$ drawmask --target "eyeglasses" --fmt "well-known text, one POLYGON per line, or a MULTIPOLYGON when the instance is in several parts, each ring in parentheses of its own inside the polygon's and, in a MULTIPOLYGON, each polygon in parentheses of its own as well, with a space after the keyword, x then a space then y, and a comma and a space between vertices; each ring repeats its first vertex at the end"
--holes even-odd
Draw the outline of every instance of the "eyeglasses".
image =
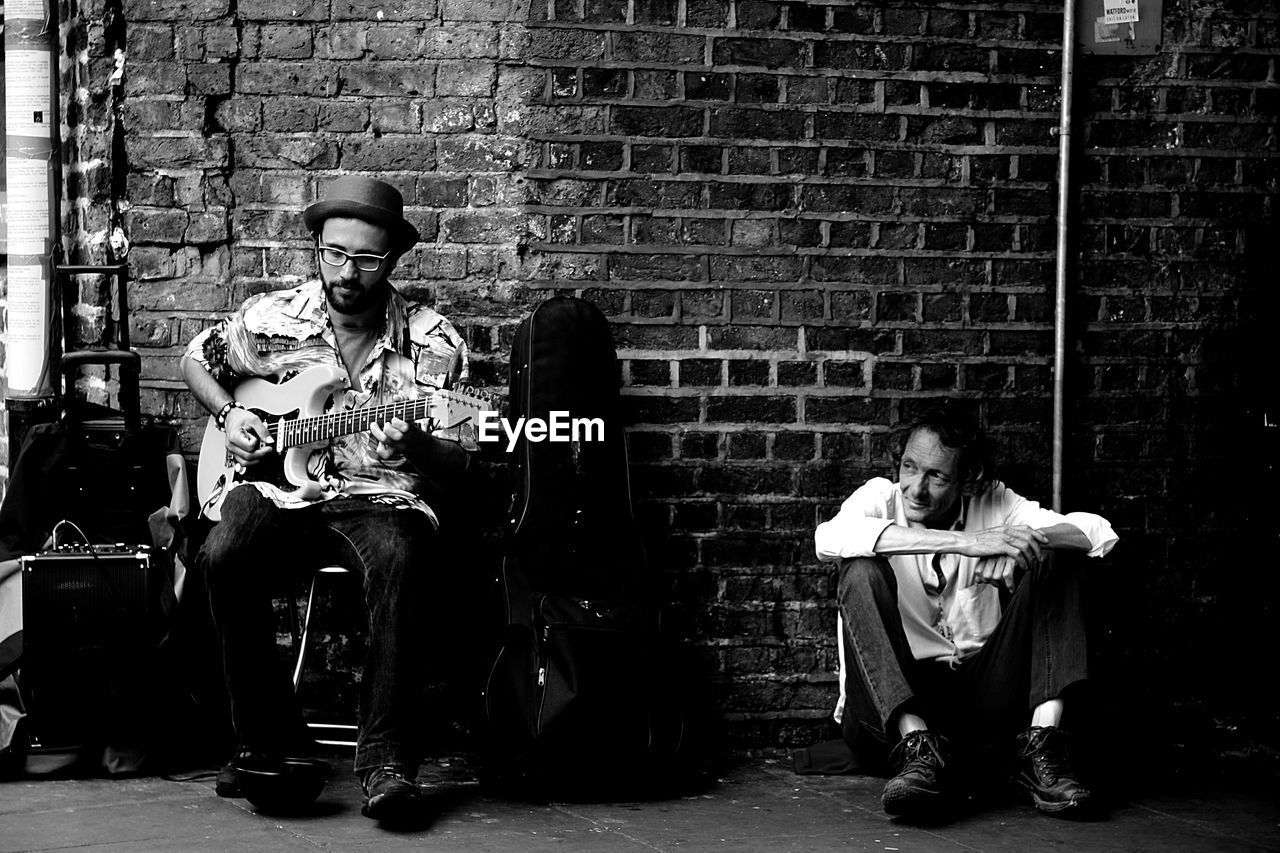
POLYGON ((358 271, 373 272, 379 269, 390 254, 390 251, 381 255, 371 254, 352 254, 337 248, 318 244, 318 253, 322 262, 328 265, 336 267, 342 267, 349 261, 353 262, 358 271))

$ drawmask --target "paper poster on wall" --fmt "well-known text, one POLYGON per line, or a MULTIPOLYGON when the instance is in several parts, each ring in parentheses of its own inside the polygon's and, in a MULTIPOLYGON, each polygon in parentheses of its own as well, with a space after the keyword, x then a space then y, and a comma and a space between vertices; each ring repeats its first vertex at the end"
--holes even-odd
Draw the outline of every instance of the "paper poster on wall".
POLYGON ((1162 35, 1163 0, 1081 0, 1077 7, 1076 28, 1076 42, 1082 53, 1106 55, 1151 55, 1159 53, 1162 35))
POLYGON ((51 53, 44 50, 11 50, 6 52, 4 66, 6 97, 5 109, 6 131, 8 135, 49 138, 54 130, 50 97, 50 87, 51 53))
POLYGON ((6 215, 8 251, 12 255, 40 255, 46 252, 50 237, 49 161, 45 159, 32 159, 9 156, 5 161, 7 184, 7 202, 6 215))
POLYGON ((1094 40, 1096 44, 1117 43, 1134 38, 1134 29, 1131 24, 1109 23, 1102 18, 1095 19, 1094 40))
POLYGON ((23 19, 45 20, 48 16, 43 0, 10 0, 4 4, 4 14, 6 21, 13 21, 23 19))
POLYGON ((6 361, 6 376, 9 395, 18 397, 43 394, 47 389, 40 387, 49 380, 47 341, 50 329, 50 289, 44 267, 40 264, 14 264, 12 256, 7 270, 8 282, 6 361))
POLYGON ((1135 23, 1139 21, 1139 13, 1138 0, 1104 0, 1103 24, 1120 24, 1135 23))

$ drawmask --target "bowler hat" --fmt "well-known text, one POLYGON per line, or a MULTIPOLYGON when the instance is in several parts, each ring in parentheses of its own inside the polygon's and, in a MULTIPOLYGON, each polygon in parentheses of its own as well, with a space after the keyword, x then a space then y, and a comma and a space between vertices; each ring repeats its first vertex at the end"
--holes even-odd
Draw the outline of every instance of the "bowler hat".
POLYGON ((311 232, 318 233, 326 219, 337 216, 356 218, 387 228, 395 242, 393 250, 398 253, 405 252, 421 239, 417 229, 403 217, 403 203, 401 193, 386 182, 366 176, 352 175, 338 178, 329 187, 325 198, 310 205, 303 212, 304 223, 311 232))

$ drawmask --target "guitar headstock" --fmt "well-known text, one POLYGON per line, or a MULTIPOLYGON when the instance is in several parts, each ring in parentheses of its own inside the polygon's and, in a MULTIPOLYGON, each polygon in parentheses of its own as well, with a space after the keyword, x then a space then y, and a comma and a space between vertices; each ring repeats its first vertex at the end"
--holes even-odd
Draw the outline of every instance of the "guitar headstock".
POLYGON ((500 411, 503 401, 502 396, 469 386, 459 386, 454 388, 437 390, 432 393, 426 414, 432 423, 432 432, 438 436, 458 441, 468 450, 478 450, 477 436, 477 421, 482 413, 500 411))

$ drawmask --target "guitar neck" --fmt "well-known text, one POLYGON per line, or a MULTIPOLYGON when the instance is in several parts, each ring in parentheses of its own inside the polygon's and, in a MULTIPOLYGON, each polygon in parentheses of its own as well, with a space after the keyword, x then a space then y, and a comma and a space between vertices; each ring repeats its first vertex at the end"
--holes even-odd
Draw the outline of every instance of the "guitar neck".
POLYGON ((363 432, 373 423, 383 423, 397 417, 406 421, 420 420, 426 416, 431 398, 425 397, 418 399, 341 411, 280 421, 269 427, 277 452, 283 452, 286 448, 320 442, 331 438, 363 432))

